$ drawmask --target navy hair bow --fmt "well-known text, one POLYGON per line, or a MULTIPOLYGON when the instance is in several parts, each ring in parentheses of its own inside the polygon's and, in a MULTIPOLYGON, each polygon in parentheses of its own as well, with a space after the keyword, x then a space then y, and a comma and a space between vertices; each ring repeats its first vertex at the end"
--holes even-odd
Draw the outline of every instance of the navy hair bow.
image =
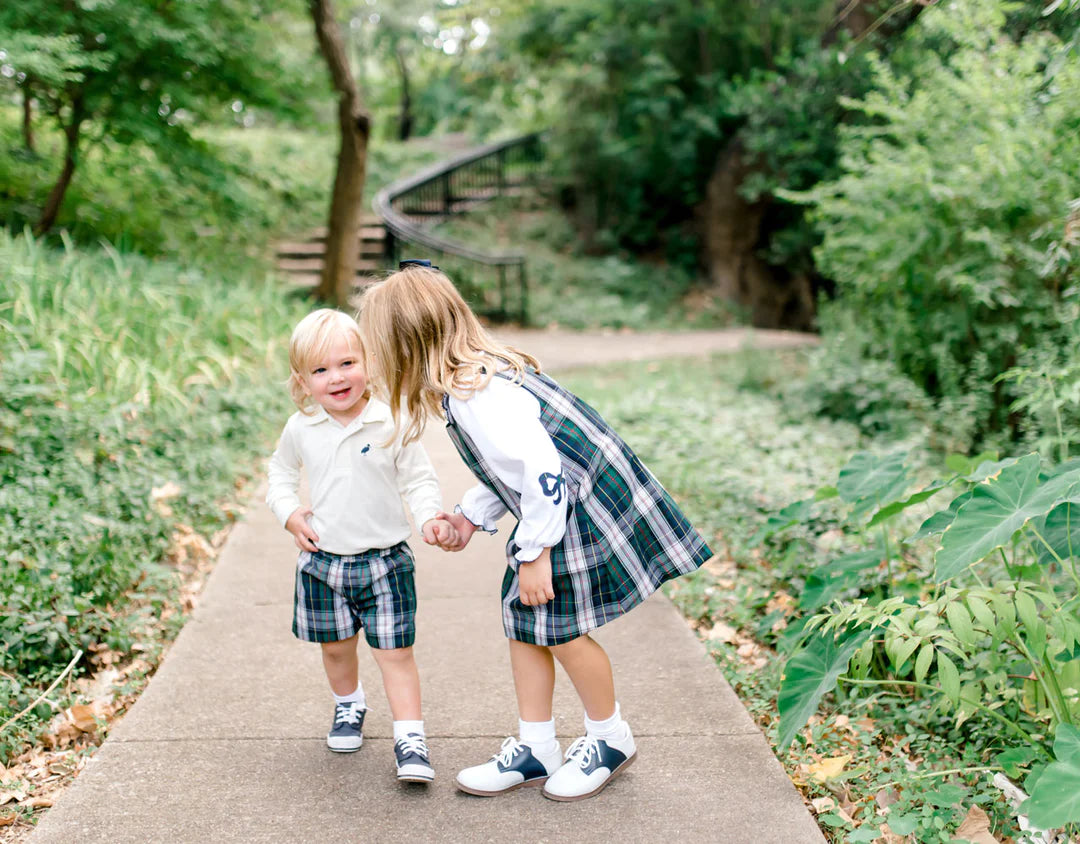
POLYGON ((432 264, 431 260, 421 259, 407 259, 399 261, 399 271, 409 266, 416 266, 438 270, 438 266, 432 264))

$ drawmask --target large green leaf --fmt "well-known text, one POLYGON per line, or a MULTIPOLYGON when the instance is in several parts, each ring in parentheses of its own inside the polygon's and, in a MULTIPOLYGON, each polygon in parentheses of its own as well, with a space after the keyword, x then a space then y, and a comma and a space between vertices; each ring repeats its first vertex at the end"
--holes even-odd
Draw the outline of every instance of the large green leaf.
POLYGON ((906 453, 898 452, 883 457, 879 457, 868 452, 857 452, 840 471, 837 487, 840 497, 845 501, 855 505, 854 512, 857 517, 873 508, 891 504, 903 494, 909 482, 907 470, 905 465, 906 453))
POLYGON ((876 512, 867 525, 867 528, 872 528, 902 511, 928 499, 948 485, 942 481, 935 481, 934 483, 902 500, 894 501, 882 507, 876 512))
POLYGON ((935 578, 939 583, 948 580, 1009 542, 1016 533, 1033 519, 1044 516, 1058 505, 1071 500, 1080 503, 1080 468, 1040 482, 1040 457, 1036 454, 1030 454, 1007 466, 974 488, 970 499, 959 508, 955 519, 942 535, 942 544, 935 557, 935 578))
POLYGON ((909 542, 943 533, 954 521, 961 506, 967 502, 973 496, 970 490, 959 495, 952 501, 947 509, 936 513, 925 520, 917 532, 906 540, 909 542))
POLYGON ((876 566, 882 561, 881 551, 871 550, 844 555, 816 569, 808 578, 799 600, 799 608, 808 614, 829 603, 838 595, 857 584, 862 578, 861 571, 876 566))
POLYGON ((1055 829, 1070 823, 1080 823, 1080 729, 1070 724, 1062 723, 1057 728, 1054 746, 1055 761, 1044 769, 1032 787, 1030 797, 1020 808, 1036 828, 1055 829))
POLYGON ((1036 521, 1032 526, 1053 550, 1053 554, 1040 540, 1035 539, 1035 546, 1039 554, 1039 562, 1045 565, 1055 561, 1054 553, 1063 560, 1071 556, 1080 558, 1080 507, 1072 503, 1065 503, 1055 508, 1044 518, 1036 521))
POLYGON ((840 675, 845 672, 854 653, 872 633, 865 629, 838 642, 831 633, 817 633, 808 640, 804 649, 789 659, 785 667, 778 696, 778 707, 780 718, 777 740, 778 750, 786 747, 815 711, 823 696, 834 688, 840 675))

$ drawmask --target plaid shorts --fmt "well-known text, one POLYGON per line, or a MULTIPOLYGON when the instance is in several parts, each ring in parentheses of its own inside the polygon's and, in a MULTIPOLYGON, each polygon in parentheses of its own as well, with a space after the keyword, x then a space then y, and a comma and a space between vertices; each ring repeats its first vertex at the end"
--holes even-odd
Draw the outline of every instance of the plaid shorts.
POLYGON ((323 552, 301 552, 298 561, 293 632, 301 640, 321 643, 345 640, 357 634, 362 627, 370 647, 381 649, 393 649, 411 646, 415 638, 415 613, 417 604, 414 577, 414 557, 407 544, 403 542, 390 548, 372 550, 356 555, 341 556, 323 552))

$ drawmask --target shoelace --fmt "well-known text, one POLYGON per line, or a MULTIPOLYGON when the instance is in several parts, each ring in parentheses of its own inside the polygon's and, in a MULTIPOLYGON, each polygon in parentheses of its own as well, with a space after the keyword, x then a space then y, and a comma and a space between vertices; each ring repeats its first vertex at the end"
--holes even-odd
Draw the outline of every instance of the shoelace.
POLYGON ((424 738, 416 734, 410 734, 398 740, 397 745, 401 748, 403 755, 411 753, 416 753, 426 758, 428 757, 428 750, 424 738))
POLYGON ((508 766, 512 760, 516 755, 524 750, 524 747, 515 737, 511 736, 505 739, 502 744, 500 751, 492 758, 504 766, 508 766))
POLYGON ((346 704, 338 704, 335 713, 335 726, 346 723, 353 724, 359 724, 360 718, 357 704, 353 703, 346 704))
POLYGON ((600 752, 598 744, 599 739, 586 735, 579 738, 572 743, 564 755, 567 762, 574 761, 583 769, 587 767, 593 755, 599 760, 600 756, 600 752))

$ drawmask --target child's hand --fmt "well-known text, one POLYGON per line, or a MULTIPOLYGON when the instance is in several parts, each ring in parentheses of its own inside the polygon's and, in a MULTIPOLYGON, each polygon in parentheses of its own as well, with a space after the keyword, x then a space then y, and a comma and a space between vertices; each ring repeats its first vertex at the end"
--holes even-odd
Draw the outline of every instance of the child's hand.
POLYGON ((439 512, 436 516, 436 521, 446 521, 455 532, 454 542, 438 543, 443 550, 456 552, 464 549, 471 538, 477 527, 462 514, 456 513, 439 512))
POLYGON ((522 604, 529 606, 546 604, 550 600, 554 599, 550 553, 550 548, 545 548, 538 558, 528 563, 520 563, 518 568, 520 600, 522 604))
POLYGON ((297 546, 302 550, 313 552, 318 550, 317 545, 319 538, 306 519, 313 513, 312 508, 305 508, 301 507, 294 511, 288 518, 285 524, 285 529, 291 533, 297 546))
POLYGON ((429 519, 422 527, 422 535, 426 543, 437 545, 444 550, 455 550, 460 540, 458 532, 450 522, 443 518, 429 519))

